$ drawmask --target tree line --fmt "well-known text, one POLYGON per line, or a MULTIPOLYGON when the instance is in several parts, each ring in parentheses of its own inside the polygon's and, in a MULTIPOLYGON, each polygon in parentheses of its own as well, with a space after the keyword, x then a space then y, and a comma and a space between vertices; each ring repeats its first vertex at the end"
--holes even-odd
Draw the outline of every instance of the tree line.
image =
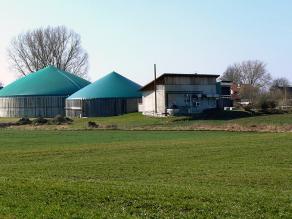
POLYGON ((287 78, 283 77, 272 79, 271 74, 267 70, 266 65, 264 62, 257 60, 249 60, 239 63, 235 63, 229 66, 223 74, 220 79, 222 80, 231 81, 241 86, 240 93, 240 98, 248 100, 250 103, 249 107, 266 108, 274 108, 278 106, 285 106, 290 105, 289 100, 289 94, 287 93, 287 89, 290 83, 287 78))

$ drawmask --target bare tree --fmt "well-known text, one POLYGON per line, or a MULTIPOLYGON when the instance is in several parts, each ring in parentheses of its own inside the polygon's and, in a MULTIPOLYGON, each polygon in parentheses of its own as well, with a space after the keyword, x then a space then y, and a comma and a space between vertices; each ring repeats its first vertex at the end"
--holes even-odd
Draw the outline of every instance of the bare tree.
POLYGON ((230 80, 236 83, 243 84, 247 84, 260 88, 265 88, 269 85, 271 80, 271 76, 270 75, 266 69, 266 65, 261 61, 255 60, 248 60, 250 61, 245 61, 241 63, 236 63, 228 67, 226 71, 223 74, 221 78, 222 79, 226 80, 230 80))
POLYGON ((263 63, 263 62, 256 60, 252 61, 246 61, 241 63, 242 81, 243 84, 248 84, 261 88, 267 87, 270 84, 271 80, 271 75, 267 72, 266 68, 266 64, 263 63))
POLYGON ((235 64, 228 66, 228 67, 221 77, 220 79, 224 81, 224 80, 227 81, 231 81, 235 83, 240 84, 241 82, 241 76, 242 78, 241 72, 240 65, 236 63, 235 64))
POLYGON ((288 88, 290 83, 288 79, 283 77, 281 77, 273 80, 272 85, 270 89, 270 93, 274 95, 272 96, 277 96, 278 101, 279 100, 282 99, 282 101, 280 105, 285 106, 283 105, 287 105, 287 99, 289 95, 287 95, 287 88, 288 88))
POLYGON ((20 34, 20 35, 12 40, 7 53, 13 69, 20 73, 24 76, 43 68, 49 65, 53 65, 62 70, 67 71, 82 77, 87 77, 88 61, 88 54, 81 46, 81 42, 80 35, 71 30, 69 30, 63 26, 56 27, 52 27, 40 28, 20 34))
POLYGON ((4 85, 0 80, 0 87, 1 89, 4 85))
POLYGON ((277 78, 272 81, 272 86, 270 87, 275 88, 281 88, 288 87, 290 83, 288 79, 284 77, 280 77, 282 78, 277 78))

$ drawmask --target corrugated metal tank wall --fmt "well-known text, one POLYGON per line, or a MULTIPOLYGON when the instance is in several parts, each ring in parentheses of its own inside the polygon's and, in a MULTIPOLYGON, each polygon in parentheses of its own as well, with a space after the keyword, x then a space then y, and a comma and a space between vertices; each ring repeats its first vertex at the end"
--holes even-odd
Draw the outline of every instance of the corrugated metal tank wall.
POLYGON ((83 100, 75 99, 67 99, 66 102, 66 116, 71 117, 88 117, 109 116, 121 115, 123 114, 133 112, 137 112, 138 110, 138 98, 132 98, 128 99, 122 98, 100 98, 96 99, 83 100))
POLYGON ((53 117, 57 115, 65 115, 65 102, 66 96, 24 96, 20 97, 0 97, 0 117, 53 117))

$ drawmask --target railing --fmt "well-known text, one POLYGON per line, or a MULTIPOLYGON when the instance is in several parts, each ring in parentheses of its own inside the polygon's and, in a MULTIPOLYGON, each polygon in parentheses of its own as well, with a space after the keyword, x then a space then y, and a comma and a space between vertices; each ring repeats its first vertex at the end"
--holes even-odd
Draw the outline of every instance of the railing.
POLYGON ((220 99, 221 98, 231 99, 231 95, 220 95, 220 99))

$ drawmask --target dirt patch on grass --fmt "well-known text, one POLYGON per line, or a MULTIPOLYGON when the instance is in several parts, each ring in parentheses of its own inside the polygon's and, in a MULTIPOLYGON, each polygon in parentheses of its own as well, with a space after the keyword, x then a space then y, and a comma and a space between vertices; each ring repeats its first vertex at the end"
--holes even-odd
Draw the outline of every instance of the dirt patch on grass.
POLYGON ((241 132, 271 132, 275 133, 286 132, 292 132, 292 125, 285 125, 281 126, 271 125, 250 125, 246 126, 237 124, 215 125, 212 125, 200 124, 201 125, 180 126, 175 126, 173 127, 169 126, 167 127, 163 126, 159 126, 149 127, 151 126, 143 127, 137 127, 125 130, 147 130, 172 131, 176 131, 174 130, 181 131, 220 131, 241 132))
POLYGON ((207 130, 214 131, 212 130, 223 131, 242 132, 291 132, 292 130, 292 126, 284 127, 275 126, 271 125, 254 125, 246 126, 235 124, 230 124, 226 125, 221 125, 217 126, 211 125, 213 126, 207 125, 202 125, 194 126, 193 129, 196 130, 207 130))
POLYGON ((236 124, 214 125, 201 124, 195 125, 173 126, 169 125, 165 126, 161 125, 150 126, 130 127, 123 126, 123 127, 108 125, 101 125, 96 128, 85 127, 83 128, 79 128, 69 125, 71 124, 55 125, 40 125, 42 126, 24 125, 18 126, 12 125, 12 126, 8 124, 6 125, 1 124, 0 127, 5 128, 25 130, 111 130, 144 131, 156 131, 154 130, 161 131, 219 131, 242 132, 270 132, 275 133, 288 132, 292 132, 292 125, 242 125, 236 124))
POLYGON ((9 122, 7 123, 0 123, 0 128, 5 128, 15 125, 15 123, 9 122))
POLYGON ((17 125, 9 123, 0 123, 0 128, 4 128, 24 130, 125 130, 129 131, 134 130, 153 131, 157 130, 162 131, 219 131, 242 132, 271 132, 275 133, 286 132, 292 132, 292 125, 247 125, 233 124, 213 125, 215 124, 210 125, 206 124, 188 125, 178 125, 180 126, 174 125, 153 125, 134 127, 120 126, 114 125, 104 125, 98 124, 100 125, 94 128, 85 126, 83 127, 75 127, 70 124, 54 125, 50 125, 48 124, 36 126, 34 125, 17 125))

